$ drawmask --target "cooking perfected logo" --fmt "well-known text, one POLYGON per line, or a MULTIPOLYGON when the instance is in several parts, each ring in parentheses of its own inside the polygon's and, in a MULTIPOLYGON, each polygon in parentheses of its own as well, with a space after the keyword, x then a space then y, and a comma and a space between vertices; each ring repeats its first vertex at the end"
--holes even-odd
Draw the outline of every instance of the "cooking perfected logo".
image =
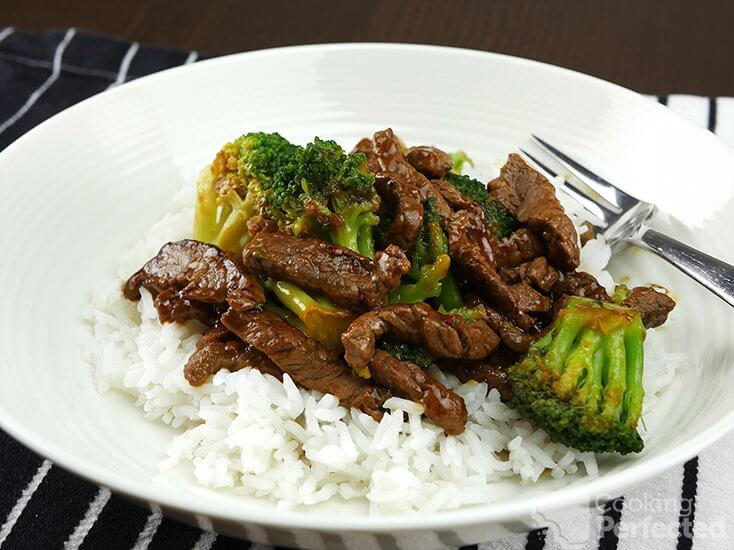
MULTIPOLYGON (((671 498, 659 498, 647 495, 612 498, 607 493, 598 496, 588 509, 566 519, 555 519, 541 512, 537 512, 532 515, 534 524, 546 528, 545 533, 546 541, 554 548, 562 548, 566 550, 583 550, 589 547, 589 542, 607 537, 620 541, 672 541, 674 545, 680 536, 691 539, 693 535, 693 511, 696 503, 689 499, 671 498)), ((712 541, 726 539, 726 521, 724 515, 711 518, 695 518, 695 535, 697 540, 706 539, 712 541)))

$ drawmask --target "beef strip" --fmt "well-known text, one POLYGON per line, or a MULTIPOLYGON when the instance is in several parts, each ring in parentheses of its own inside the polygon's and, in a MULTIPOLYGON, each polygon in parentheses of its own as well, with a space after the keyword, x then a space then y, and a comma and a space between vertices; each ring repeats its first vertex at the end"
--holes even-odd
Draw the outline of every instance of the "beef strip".
POLYGON ((431 183, 448 205, 455 210, 468 210, 479 213, 483 215, 483 209, 477 202, 463 195, 450 183, 444 180, 438 179, 432 179, 431 183))
POLYGON ((378 421, 382 415, 381 406, 375 389, 364 380, 353 376, 347 366, 317 341, 307 336, 277 315, 269 312, 245 313, 229 310, 221 318, 222 323, 243 341, 263 353, 284 372, 288 374, 296 383, 306 388, 332 394, 338 398, 343 406, 358 408, 378 421))
POLYGON ((534 343, 537 338, 537 334, 528 334, 516 326, 499 312, 490 307, 485 305, 485 310, 487 314, 487 324, 499 335, 502 342, 514 352, 523 353, 534 343))
POLYGON ((428 179, 409 164, 404 155, 402 146, 390 128, 373 134, 373 151, 381 170, 377 175, 375 184, 378 192, 381 196, 392 208, 391 221, 385 236, 385 242, 389 244, 395 244, 406 250, 410 249, 419 235, 422 223, 423 209, 419 190, 429 183, 428 179))
POLYGON ((254 347, 237 340, 231 340, 224 342, 216 341, 199 348, 192 354, 184 368, 184 376, 191 386, 200 386, 212 375, 222 369, 228 369, 231 373, 247 367, 253 368, 282 380, 282 371, 264 354, 254 347))
POLYGON ((523 353, 539 338, 537 333, 530 334, 525 332, 514 324, 503 315, 493 308, 488 305, 476 296, 468 295, 466 298, 466 305, 471 308, 480 307, 486 312, 486 322, 494 332, 498 334, 503 344, 512 351, 518 353, 523 353))
POLYGON ((196 344, 196 349, 199 349, 213 342, 225 342, 237 339, 233 333, 221 323, 221 320, 217 320, 213 327, 203 334, 196 344))
POLYGON ((201 302, 194 302, 181 297, 181 293, 173 288, 169 288, 158 293, 154 299, 154 304, 158 313, 159 318, 162 323, 169 323, 173 322, 184 323, 190 320, 196 320, 208 326, 213 326, 218 318, 219 314, 215 305, 201 302))
POLYGON ((448 241, 451 258, 458 263, 465 272, 475 283, 484 296, 504 314, 524 330, 531 330, 536 324, 526 312, 544 312, 549 310, 551 306, 550 300, 522 281, 512 285, 506 284, 495 268, 493 252, 489 235, 481 214, 467 210, 462 210, 453 215, 446 225, 448 241))
POLYGON ((520 228, 508 236, 502 239, 497 239, 491 238, 490 243, 493 253, 495 264, 500 267, 516 267, 525 262, 531 261, 542 256, 546 253, 546 248, 543 241, 526 228, 520 228))
POLYGON ((381 215, 390 220, 389 225, 382 238, 383 243, 389 245, 395 245, 407 251, 413 246, 421 230, 423 215, 423 206, 420 196, 419 188, 385 172, 379 172, 375 179, 375 188, 383 200, 382 207, 383 211, 381 215))
POLYGON ((395 394, 419 403, 424 407, 425 415, 444 430, 448 435, 455 435, 463 432, 467 418, 467 411, 466 406, 462 398, 439 382, 429 376, 419 367, 413 363, 406 361, 400 361, 384 350, 377 350, 370 364, 370 370, 373 380, 378 384, 392 390, 395 394))
POLYGON ((333 300, 336 305, 354 310, 379 307, 385 302, 388 292, 399 285, 401 276, 410 269, 410 262, 402 251, 394 245, 378 252, 374 261, 348 249, 319 239, 298 237, 281 233, 260 233, 249 242, 243 253, 243 260, 248 271, 259 276, 294 282, 307 291, 324 294, 333 300))
POLYGON ((669 314, 675 307, 675 301, 666 294, 657 291, 651 287, 635 287, 621 304, 624 306, 634 308, 640 313, 643 323, 646 328, 652 328, 657 327, 665 323, 669 314))
POLYGON ((373 144, 371 139, 365 137, 358 142, 352 150, 350 154, 357 153, 362 153, 366 155, 368 162, 368 168, 371 172, 376 173, 382 171, 373 149, 373 144))
POLYGON ((509 402, 512 396, 512 388, 505 369, 500 366, 487 361, 482 361, 471 363, 462 363, 454 365, 451 370, 463 383, 471 380, 486 383, 490 389, 497 389, 503 402, 509 402))
POLYGON ((520 265, 519 270, 520 277, 535 288, 544 293, 548 293, 559 279, 559 272, 549 265, 545 257, 541 256, 529 262, 524 263, 520 265))
POLYGON ((515 216, 519 221, 541 236, 548 246, 548 258, 554 266, 567 271, 574 270, 579 264, 580 256, 577 233, 573 224, 556 197, 553 185, 542 175, 527 165, 519 155, 510 154, 507 162, 501 170, 500 176, 488 184, 492 196, 504 204, 515 216))
POLYGON ((564 295, 586 297, 607 302, 612 302, 611 298, 604 287, 599 284, 595 277, 588 273, 579 271, 580 272, 559 273, 559 277, 552 289, 552 294, 556 297, 560 297, 564 295))
POLYGON ((454 211, 448 203, 441 193, 439 188, 432 181, 419 189, 420 197, 421 201, 425 203, 428 199, 433 199, 436 211, 442 218, 448 218, 453 215, 454 211))
POLYGON ((442 178, 452 169, 453 163, 451 156, 436 147, 423 145, 409 148, 405 155, 406 159, 411 166, 424 175, 429 178, 442 178))
POLYGON ((414 304, 396 304, 365 313, 353 321, 342 335, 342 343, 345 349, 345 358, 348 364, 356 370, 362 369, 368 365, 375 353, 375 343, 388 332, 396 339, 422 345, 427 352, 437 357, 471 359, 483 359, 494 351, 499 343, 499 338, 489 326, 482 320, 470 322, 458 315, 440 314, 425 303, 414 304))
POLYGON ((241 261, 237 256, 221 250, 217 246, 187 239, 164 245, 156 256, 148 262, 126 282, 123 289, 124 295, 131 300, 138 300, 140 296, 140 288, 144 287, 156 295, 168 289, 179 291, 178 296, 183 300, 216 304, 228 303, 231 308, 240 311, 251 309, 265 301, 264 291, 258 282, 253 279, 245 272, 241 261))

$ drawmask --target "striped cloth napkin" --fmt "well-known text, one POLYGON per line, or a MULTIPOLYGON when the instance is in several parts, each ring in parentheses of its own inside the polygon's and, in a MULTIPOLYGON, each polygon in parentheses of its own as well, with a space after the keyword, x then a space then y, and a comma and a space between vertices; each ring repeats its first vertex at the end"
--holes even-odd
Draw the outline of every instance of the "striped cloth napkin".
MULTIPOLYGON (((28 450, 0 430, 0 548, 87 549, 186 549, 269 548, 183 525, 132 504, 66 472, 28 450)), ((734 471, 727 462, 734 453, 734 433, 689 462, 607 503, 603 508, 524 534, 465 548, 470 549, 534 549, 584 550, 593 548, 635 550, 734 548, 734 515, 730 498, 734 491, 734 471)), ((196 61, 199 54, 126 42, 70 29, 58 32, 32 33, 7 28, 0 30, 0 150, 46 118, 90 96, 131 79, 171 67, 196 61)), ((734 144, 734 98, 709 98, 676 95, 652 97, 734 144)))

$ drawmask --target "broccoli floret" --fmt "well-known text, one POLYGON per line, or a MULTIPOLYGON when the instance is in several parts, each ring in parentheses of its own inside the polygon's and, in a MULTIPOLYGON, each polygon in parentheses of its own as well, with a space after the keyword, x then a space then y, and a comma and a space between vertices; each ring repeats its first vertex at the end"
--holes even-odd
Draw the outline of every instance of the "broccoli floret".
POLYGON ((264 187, 264 208, 267 216, 277 221, 282 228, 287 229, 297 235, 305 231, 318 234, 323 231, 329 240, 368 257, 374 257, 373 227, 380 222, 375 212, 379 205, 379 197, 374 187, 374 175, 368 170, 366 157, 363 153, 346 154, 336 142, 315 138, 313 143, 299 149, 264 187))
POLYGON ((194 226, 194 239, 214 244, 225 250, 240 253, 249 238, 246 221, 259 214, 262 189, 271 186, 271 182, 280 168, 288 162, 299 148, 276 133, 249 133, 226 145, 220 150, 211 166, 205 169, 197 183, 197 199, 194 226))
POLYGON ((424 203, 423 225, 419 236, 410 253, 411 265, 411 271, 406 275, 415 282, 407 284, 402 284, 390 293, 389 298, 390 303, 415 303, 443 296, 448 307, 457 307, 457 293, 460 306, 460 297, 458 285, 449 270, 451 263, 446 235, 441 226, 442 219, 435 208, 435 199, 431 198, 424 203), (448 284, 445 290, 444 285, 448 278, 448 284))
POLYGON ((464 165, 468 164, 472 167, 474 167, 474 162, 464 151, 460 150, 450 154, 452 161, 452 171, 457 174, 461 174, 463 170, 464 165))
POLYGON ((508 373, 513 389, 512 405, 521 413, 547 432, 552 439, 583 451, 628 453, 642 451, 643 442, 637 430, 637 424, 641 414, 644 392, 642 386, 644 329, 639 313, 633 309, 585 298, 572 298, 557 315, 548 332, 531 347, 524 358, 510 368, 508 373))
POLYGON ((340 349, 341 343, 341 336, 355 316, 351 313, 335 306, 326 297, 313 296, 294 284, 287 282, 266 281, 266 286, 277 298, 283 306, 298 318, 300 325, 294 325, 308 335, 317 340, 327 348, 333 351, 340 349))
POLYGON ((417 345, 400 342, 393 342, 389 340, 382 340, 379 344, 380 348, 388 352, 400 361, 408 361, 413 363, 424 369, 428 369, 434 362, 433 356, 426 352, 421 346, 417 345))
POLYGON ((453 185, 462 195, 473 200, 482 206, 485 214, 485 221, 492 235, 499 238, 506 237, 517 227, 517 223, 515 219, 500 202, 491 197, 485 185, 479 181, 468 176, 455 173, 449 173, 443 178, 453 185))
POLYGON ((368 171, 366 155, 359 153, 348 156, 336 142, 316 139, 305 147, 294 145, 278 134, 249 133, 224 146, 209 169, 203 173, 197 185, 198 198, 195 219, 194 238, 239 253, 249 239, 247 221, 258 214, 278 222, 279 228, 297 234, 304 232, 316 234, 368 257, 375 257, 372 229, 380 220, 375 213, 379 205, 379 197, 374 188, 374 175, 368 171))

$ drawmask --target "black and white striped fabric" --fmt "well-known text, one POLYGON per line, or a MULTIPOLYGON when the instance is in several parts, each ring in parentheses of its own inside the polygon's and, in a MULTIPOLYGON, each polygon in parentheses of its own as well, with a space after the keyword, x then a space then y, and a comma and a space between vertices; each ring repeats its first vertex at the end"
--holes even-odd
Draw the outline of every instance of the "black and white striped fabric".
MULTIPOLYGON (((159 512, 139 508, 62 470, 27 449, 0 431, 0 548, 87 549, 187 549, 268 548, 186 526, 162 517, 159 512)), ((734 512, 730 501, 734 490, 734 471, 727 462, 734 453, 734 434, 698 456, 666 474, 606 503, 601 509, 524 534, 465 548, 479 549, 611 549, 630 550, 734 548, 734 512)), ((127 42, 73 30, 33 34, 5 27, 0 34, 0 150, 46 118, 90 96, 131 79, 199 59, 199 54, 127 42)), ((734 98, 706 98, 687 96, 663 96, 655 98, 734 144, 734 98)))

